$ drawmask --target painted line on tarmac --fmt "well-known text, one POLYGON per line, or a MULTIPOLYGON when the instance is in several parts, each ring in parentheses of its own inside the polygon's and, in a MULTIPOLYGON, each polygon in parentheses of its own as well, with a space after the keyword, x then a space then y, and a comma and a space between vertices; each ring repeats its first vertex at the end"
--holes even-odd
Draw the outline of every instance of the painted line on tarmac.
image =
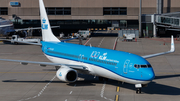
POLYGON ((86 45, 91 39, 91 38, 87 40, 84 45, 86 45))
POLYGON ((105 89, 106 82, 104 82, 104 83, 101 90, 101 95, 100 93, 101 97, 103 97, 104 93, 104 89, 105 89))
POLYGON ((105 37, 103 37, 103 38, 99 44, 98 46, 99 48, 102 43, 105 37))
MULTIPOLYGON (((116 92, 119 92, 120 91, 120 87, 118 85, 116 88, 116 92)), ((119 82, 118 83, 119 85, 119 82)))
POLYGON ((116 92, 119 92, 120 90, 119 86, 118 88, 117 86, 116 92))
MULTIPOLYGON (((115 97, 114 101, 119 101, 119 95, 115 95, 115 97)), ((117 85, 116 89, 117 94, 120 90, 120 87, 118 86, 117 85)), ((118 84, 119 85, 119 81, 118 84)))
POLYGON ((119 101, 119 95, 116 95, 115 97, 115 101, 119 101))
POLYGON ((73 91, 72 91, 68 94, 72 94, 73 91))
POLYGON ((100 96, 105 99, 111 101, 115 101, 111 99, 109 99, 106 97, 104 97, 104 94, 106 83, 105 81, 104 83, 101 90, 100 96))
POLYGON ((24 101, 37 98, 38 97, 42 95, 42 94, 45 90, 56 77, 56 75, 48 82, 50 83, 47 83, 39 93, 35 96, 24 99, 18 100, 19 101, 24 101))

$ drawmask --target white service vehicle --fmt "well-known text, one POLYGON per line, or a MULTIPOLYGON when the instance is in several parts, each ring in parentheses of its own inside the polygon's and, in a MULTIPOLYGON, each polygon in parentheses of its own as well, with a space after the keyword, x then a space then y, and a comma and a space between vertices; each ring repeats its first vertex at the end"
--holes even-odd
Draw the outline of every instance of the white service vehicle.
POLYGON ((77 35, 76 33, 76 37, 79 37, 79 34, 82 38, 83 39, 87 39, 89 37, 89 33, 91 33, 87 30, 80 30, 79 30, 77 35))
POLYGON ((18 40, 20 42, 25 42, 36 43, 40 43, 41 40, 39 39, 29 39, 21 38, 17 35, 12 35, 11 42, 11 43, 16 44, 18 44, 18 40))
POLYGON ((133 41, 135 38, 135 34, 131 34, 133 33, 129 34, 123 34, 124 39, 128 41, 133 41))

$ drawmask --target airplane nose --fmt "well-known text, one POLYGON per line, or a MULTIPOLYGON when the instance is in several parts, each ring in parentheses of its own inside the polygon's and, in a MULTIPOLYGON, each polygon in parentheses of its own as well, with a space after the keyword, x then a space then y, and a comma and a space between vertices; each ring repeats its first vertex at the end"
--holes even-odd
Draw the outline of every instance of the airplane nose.
POLYGON ((153 80, 155 77, 154 73, 149 73, 148 75, 148 79, 151 80, 153 80))
POLYGON ((154 71, 152 70, 148 70, 146 73, 146 79, 149 80, 153 80, 155 77, 154 71))

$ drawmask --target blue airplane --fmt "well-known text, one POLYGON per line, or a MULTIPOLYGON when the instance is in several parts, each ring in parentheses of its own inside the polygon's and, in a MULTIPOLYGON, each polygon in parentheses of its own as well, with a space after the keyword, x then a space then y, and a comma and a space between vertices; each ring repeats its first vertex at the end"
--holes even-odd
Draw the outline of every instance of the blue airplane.
POLYGON ((51 65, 52 66, 59 67, 59 68, 56 73, 57 78, 62 81, 72 83, 76 81, 78 77, 78 73, 91 74, 89 75, 99 76, 100 81, 101 79, 107 78, 132 84, 134 84, 136 88, 136 93, 141 93, 141 88, 145 86, 154 79, 155 75, 151 64, 145 59, 165 54, 171 53, 175 51, 173 36, 172 35, 171 42, 171 47, 170 51, 159 53, 143 56, 139 56, 131 53, 120 51, 113 50, 94 47, 87 46, 68 43, 61 42, 60 40, 53 35, 45 9, 44 5, 43 0, 39 0, 40 12, 41 23, 42 33, 42 40, 40 44, 36 43, 30 43, 28 44, 39 45, 42 47, 42 51, 45 55, 52 63, 50 62, 44 62, 30 61, 18 60, 4 59, 0 59, 0 60, 5 61, 19 62, 24 65, 26 65, 29 63, 35 64, 39 64, 41 66, 51 65))

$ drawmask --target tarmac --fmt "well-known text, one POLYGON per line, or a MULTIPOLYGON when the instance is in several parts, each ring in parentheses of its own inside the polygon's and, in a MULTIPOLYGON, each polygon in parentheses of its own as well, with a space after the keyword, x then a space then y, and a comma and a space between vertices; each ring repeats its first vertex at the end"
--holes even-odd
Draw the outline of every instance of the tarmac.
MULTIPOLYGON (((146 87, 142 88, 142 94, 136 94, 135 89, 136 91, 134 84, 123 83, 119 81, 111 80, 100 82, 98 78, 91 75, 87 75, 79 74, 79 78, 76 82, 71 84, 62 82, 55 76, 56 72, 55 68, 51 66, 43 67, 36 65, 31 64, 27 65, 22 65, 18 63, 0 61, 0 101, 179 101, 180 95, 180 42, 175 40, 175 45, 176 51, 173 53, 152 58, 147 59, 151 64, 154 70, 156 76, 154 80, 146 87)), ((116 42, 117 42, 115 50, 130 52, 141 56, 156 53, 168 51, 170 50, 170 38, 167 38, 165 42, 156 38, 141 38, 136 41, 138 42, 124 42, 116 37, 93 37, 88 40, 83 40, 83 44, 104 48, 113 49, 116 42)), ((12 59, 32 61, 50 62, 43 54, 40 46, 28 45, 18 45, 6 44, 0 43, 0 58, 5 59, 12 59)), ((76 39, 68 42, 77 44, 80 42, 76 39)))

